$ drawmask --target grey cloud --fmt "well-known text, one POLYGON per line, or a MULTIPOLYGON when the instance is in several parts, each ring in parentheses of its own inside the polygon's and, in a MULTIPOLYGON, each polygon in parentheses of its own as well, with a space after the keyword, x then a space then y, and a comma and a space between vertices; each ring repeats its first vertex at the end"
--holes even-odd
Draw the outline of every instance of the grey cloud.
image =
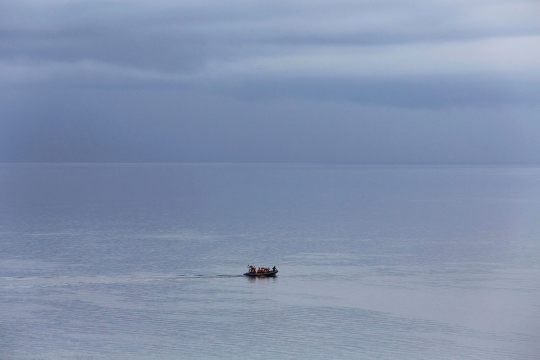
POLYGON ((39 90, 26 94, 26 101, 12 104, 2 112, 0 154, 0 161, 44 162, 281 162, 410 163, 531 163, 540 161, 536 136, 540 131, 535 109, 525 109, 521 112, 477 109, 464 110, 454 109, 412 109, 363 106, 352 103, 325 102, 284 98, 257 100, 246 102, 202 92, 183 90, 132 89, 119 92, 114 89, 89 89, 54 90, 45 96, 39 90))
POLYGON ((140 30, 127 30, 121 27, 90 27, 36 32, 23 31, 2 32, 0 39, 0 47, 3 58, 9 58, 38 59, 42 61, 68 61, 91 60, 100 61, 105 63, 116 64, 169 71, 187 71, 200 68, 202 62, 204 41, 198 37, 177 33, 165 36, 152 36, 140 30))
POLYGON ((135 1, 127 3, 78 1, 66 2, 9 2, 0 2, 0 161, 45 162, 347 162, 422 163, 540 163, 538 147, 540 96, 538 75, 519 68, 524 55, 511 64, 509 72, 497 71, 499 63, 481 72, 483 58, 469 69, 459 53, 449 53, 457 62, 447 61, 440 72, 436 66, 424 74, 421 65, 439 58, 422 59, 430 50, 407 53, 411 44, 442 44, 477 39, 540 34, 536 2, 516 1, 457 1, 453 2, 341 1, 324 2, 290 1, 235 2, 203 1, 182 4, 160 1, 153 3, 135 1), (343 62, 353 70, 364 55, 384 52, 387 44, 401 44, 375 73, 349 74, 334 64, 301 73, 304 60, 336 61, 337 57, 316 60, 318 54, 351 47, 364 49, 343 62), (415 64, 386 76, 405 59, 415 64), (301 53, 301 59, 286 57, 301 53))
MULTIPOLYGON (((135 3, 131 5, 114 3, 77 2, 72 4, 43 7, 41 18, 38 10, 14 5, 4 10, 11 16, 0 28, 0 57, 11 59, 16 58, 67 61, 88 60, 167 71, 197 71, 214 59, 240 58, 245 55, 279 53, 285 50, 281 46, 349 45, 364 46, 418 42, 440 42, 504 36, 540 34, 540 22, 534 21, 534 14, 523 13, 519 20, 496 23, 476 21, 463 3, 436 5, 422 1, 409 2, 406 6, 397 2, 340 2, 306 6, 277 1, 263 4, 242 3, 225 5, 211 2, 197 6, 173 6, 149 9, 135 3), (12 18, 22 19, 19 23, 12 18)), ((490 3, 471 2, 484 11, 488 11, 490 3)), ((498 2, 490 6, 509 3, 498 2)))
POLYGON ((331 79, 296 78, 271 80, 267 79, 248 80, 233 86, 222 85, 223 92, 231 92, 240 98, 249 101, 258 99, 287 97, 311 99, 321 101, 347 101, 362 104, 371 104, 412 108, 466 106, 478 107, 508 105, 533 106, 540 105, 540 90, 537 79, 507 79, 495 75, 443 76, 385 77, 364 77, 349 79, 331 79))

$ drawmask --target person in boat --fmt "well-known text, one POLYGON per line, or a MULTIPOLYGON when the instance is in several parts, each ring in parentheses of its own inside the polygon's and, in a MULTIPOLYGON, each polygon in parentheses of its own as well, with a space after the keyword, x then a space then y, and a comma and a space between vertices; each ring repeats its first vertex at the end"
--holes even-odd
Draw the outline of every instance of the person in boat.
POLYGON ((272 271, 276 271, 276 267, 274 266, 273 265, 272 271))

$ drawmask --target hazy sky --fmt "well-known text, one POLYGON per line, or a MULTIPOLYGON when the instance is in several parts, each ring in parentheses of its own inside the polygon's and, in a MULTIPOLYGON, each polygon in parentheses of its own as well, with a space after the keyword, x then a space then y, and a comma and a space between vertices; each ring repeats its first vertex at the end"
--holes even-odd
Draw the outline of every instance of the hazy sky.
POLYGON ((369 0, 306 1, 302 0, 186 0, 110 0, 106 1, 62 0, 0 0, 0 162, 247 162, 524 163, 540 163, 540 1, 511 0, 369 0))

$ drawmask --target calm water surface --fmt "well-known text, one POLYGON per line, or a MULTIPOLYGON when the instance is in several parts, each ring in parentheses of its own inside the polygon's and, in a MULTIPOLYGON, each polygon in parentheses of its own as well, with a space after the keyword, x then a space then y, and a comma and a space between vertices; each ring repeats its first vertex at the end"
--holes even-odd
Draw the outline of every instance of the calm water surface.
POLYGON ((0 165, 0 359, 453 359, 540 359, 540 168, 263 165, 0 165), (241 276, 247 264, 278 266, 278 277, 271 279, 249 279, 241 276))

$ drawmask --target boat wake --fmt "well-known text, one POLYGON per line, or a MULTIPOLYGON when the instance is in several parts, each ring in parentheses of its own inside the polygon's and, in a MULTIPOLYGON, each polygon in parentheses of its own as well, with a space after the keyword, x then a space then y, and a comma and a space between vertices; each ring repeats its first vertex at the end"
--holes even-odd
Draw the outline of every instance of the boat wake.
POLYGON ((242 278, 244 275, 216 274, 182 274, 158 275, 128 275, 108 276, 98 275, 76 276, 28 276, 0 277, 0 287, 5 288, 49 287, 54 286, 75 286, 89 284, 102 284, 106 285, 111 284, 148 283, 167 281, 175 281, 205 279, 217 279, 242 278))

